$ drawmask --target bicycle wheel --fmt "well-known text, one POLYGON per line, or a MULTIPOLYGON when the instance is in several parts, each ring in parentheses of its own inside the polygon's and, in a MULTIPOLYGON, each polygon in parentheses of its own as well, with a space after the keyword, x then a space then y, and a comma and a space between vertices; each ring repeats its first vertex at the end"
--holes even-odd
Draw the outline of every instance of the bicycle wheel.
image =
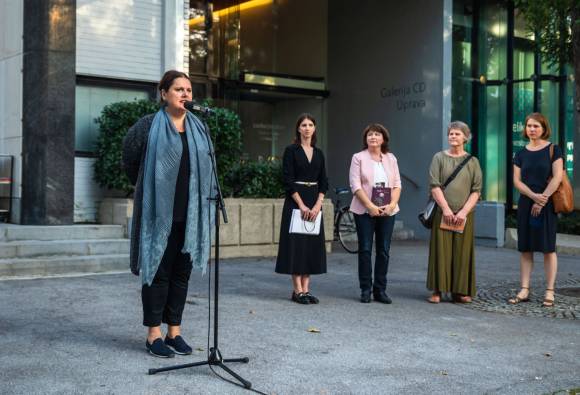
POLYGON ((338 232, 338 236, 340 243, 345 250, 350 253, 358 253, 358 239, 356 230, 356 226, 354 218, 354 214, 348 210, 348 207, 346 207, 341 210, 337 222, 338 232))

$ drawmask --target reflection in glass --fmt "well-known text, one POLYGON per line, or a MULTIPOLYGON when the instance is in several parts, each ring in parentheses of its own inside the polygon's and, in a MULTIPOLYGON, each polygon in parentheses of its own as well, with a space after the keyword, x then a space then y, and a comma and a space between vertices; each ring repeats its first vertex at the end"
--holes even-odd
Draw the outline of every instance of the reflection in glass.
MULTIPOLYGON (((513 91, 514 98, 513 109, 512 140, 513 143, 512 156, 512 160, 517 152, 524 148, 528 141, 522 137, 522 132, 525 127, 524 122, 527 115, 533 112, 534 100, 534 84, 530 81, 513 84, 513 91)), ((513 188, 513 201, 516 205, 519 198, 519 191, 515 188, 513 188)))
MULTIPOLYGON (((574 98, 575 82, 568 78, 564 84, 565 91, 563 95, 564 103, 559 104, 564 106, 564 127, 565 147, 562 147, 565 158, 565 164, 568 176, 570 180, 573 180, 574 143, 575 126, 574 117, 575 110, 574 109, 574 98)), ((573 69, 570 65, 566 65, 564 72, 565 75, 573 75, 573 69)))
POLYGON ((453 32, 452 65, 453 74, 452 85, 452 97, 451 120, 460 120, 472 126, 472 94, 473 90, 472 69, 472 64, 471 60, 472 54, 472 45, 471 41, 473 18, 473 6, 471 1, 455 1, 453 11, 453 32))
POLYGON ((222 0, 207 1, 189 0, 189 25, 190 73, 200 85, 207 81, 207 93, 214 98, 217 105, 228 107, 238 113, 242 122, 244 159, 264 159, 281 156, 285 146, 292 142, 294 134, 294 124, 298 115, 304 112, 312 113, 319 123, 317 130, 319 145, 325 145, 324 101, 320 96, 320 92, 326 90, 328 0, 250 0, 246 1, 222 0))
POLYGON ((480 107, 484 111, 480 111, 479 126, 480 133, 479 146, 479 159, 485 166, 484 176, 483 199, 492 201, 505 202, 506 198, 506 141, 505 136, 506 114, 506 86, 489 86, 481 90, 480 107))
MULTIPOLYGON (((484 181, 483 196, 485 200, 505 202, 506 196, 506 94, 506 85, 483 85, 479 90, 479 153, 479 158, 484 170, 484 181)), ((502 1, 497 0, 487 2, 480 7, 480 28, 478 36, 479 46, 479 61, 480 73, 486 76, 487 80, 502 80, 506 77, 507 71, 507 11, 502 1)))
POLYGON ((507 43, 507 11, 504 6, 504 2, 500 0, 487 1, 481 8, 480 32, 479 33, 480 52, 479 56, 480 60, 481 73, 486 76, 487 80, 500 80, 506 78, 507 55, 506 57, 507 43))

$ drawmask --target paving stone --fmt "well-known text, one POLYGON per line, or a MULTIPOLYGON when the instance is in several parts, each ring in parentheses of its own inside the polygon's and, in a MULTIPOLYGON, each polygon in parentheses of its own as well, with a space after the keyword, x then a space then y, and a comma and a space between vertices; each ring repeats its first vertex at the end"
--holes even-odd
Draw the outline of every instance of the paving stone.
POLYGON ((519 283, 513 282, 509 282, 497 284, 479 284, 478 289, 477 296, 472 303, 460 305, 467 308, 476 310, 493 312, 511 315, 522 315, 532 317, 538 317, 564 319, 576 320, 580 319, 580 298, 567 295, 566 290, 572 290, 580 287, 580 278, 569 278, 564 280, 556 282, 555 291, 555 303, 554 307, 546 307, 542 306, 544 295, 544 291, 537 291, 531 290, 530 295, 530 301, 514 305, 507 303, 508 299, 513 298, 520 289, 519 283))

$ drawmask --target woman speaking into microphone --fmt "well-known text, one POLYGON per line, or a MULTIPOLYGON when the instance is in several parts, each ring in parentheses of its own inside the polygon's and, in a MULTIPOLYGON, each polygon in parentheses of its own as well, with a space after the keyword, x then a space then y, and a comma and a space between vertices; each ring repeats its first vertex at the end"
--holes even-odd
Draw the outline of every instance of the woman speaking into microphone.
POLYGON ((215 195, 216 181, 213 175, 209 151, 213 149, 204 123, 186 109, 185 105, 192 100, 192 88, 188 75, 179 71, 171 70, 164 74, 158 86, 162 106, 158 112, 141 118, 129 130, 123 142, 123 163, 129 179, 135 186, 133 219, 131 235, 130 259, 132 272, 141 277, 142 287, 143 325, 148 328, 146 348, 152 355, 167 358, 179 354, 191 354, 192 349, 181 335, 181 323, 192 266, 204 270, 209 257, 211 225, 214 209, 207 198, 215 195), (164 340, 161 327, 162 322, 168 326, 164 340))

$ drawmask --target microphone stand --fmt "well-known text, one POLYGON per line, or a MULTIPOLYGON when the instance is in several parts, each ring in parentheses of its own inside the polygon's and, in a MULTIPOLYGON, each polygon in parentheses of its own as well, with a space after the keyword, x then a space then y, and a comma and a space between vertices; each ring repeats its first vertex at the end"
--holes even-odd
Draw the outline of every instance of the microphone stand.
MULTIPOLYGON (((249 363, 249 357, 224 359, 218 346, 219 310, 219 235, 220 216, 219 213, 222 212, 224 223, 228 223, 227 213, 225 207, 217 174, 217 168, 214 149, 210 149, 209 153, 212 165, 212 171, 216 184, 216 196, 207 199, 215 203, 215 234, 214 257, 215 268, 214 281, 214 317, 213 346, 210 350, 207 360, 186 364, 154 369, 149 369, 148 374, 151 375, 162 372, 187 368, 207 365, 220 367, 241 383, 245 389, 250 389, 252 384, 230 369, 225 363, 234 362, 249 363)), ((206 130, 206 138, 210 141, 209 133, 206 130)), ((209 114, 209 111, 204 114, 209 114)))

